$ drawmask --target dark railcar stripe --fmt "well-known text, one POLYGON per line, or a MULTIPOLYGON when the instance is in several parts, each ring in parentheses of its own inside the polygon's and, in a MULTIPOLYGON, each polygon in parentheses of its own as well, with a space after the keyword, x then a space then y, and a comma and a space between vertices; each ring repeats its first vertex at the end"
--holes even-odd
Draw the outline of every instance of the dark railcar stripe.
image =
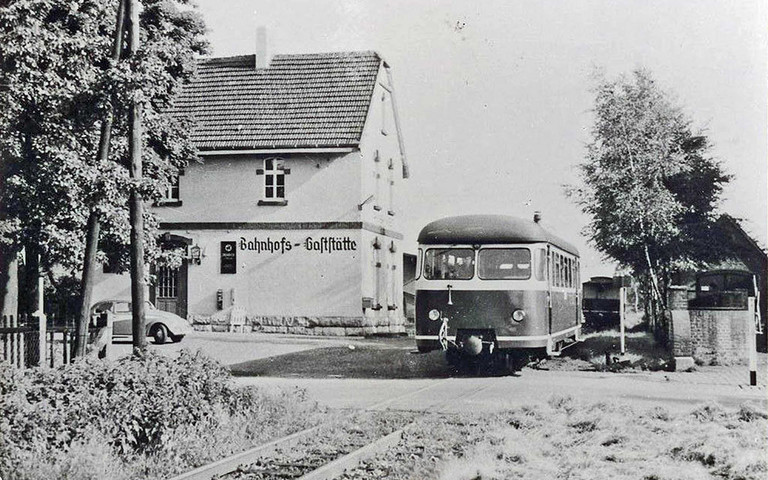
POLYGON ((450 293, 453 305, 447 305, 448 297, 447 290, 436 291, 424 290, 416 290, 416 335, 434 335, 438 333, 441 322, 428 320, 428 312, 433 309, 439 310, 443 316, 448 317, 449 335, 454 335, 457 329, 470 328, 493 329, 498 336, 543 335, 548 334, 547 291, 516 291, 512 290, 490 291, 468 291, 454 290, 450 293), (511 320, 512 313, 519 308, 526 312, 526 318, 520 323, 511 320))

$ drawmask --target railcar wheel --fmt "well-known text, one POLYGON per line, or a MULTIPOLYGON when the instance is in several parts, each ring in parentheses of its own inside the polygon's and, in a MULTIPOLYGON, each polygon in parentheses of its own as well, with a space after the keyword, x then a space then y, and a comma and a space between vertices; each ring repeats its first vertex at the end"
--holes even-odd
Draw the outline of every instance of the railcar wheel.
POLYGON ((445 354, 448 365, 452 367, 457 367, 461 365, 462 361, 461 355, 458 351, 454 350, 447 350, 445 354))
POLYGON ((518 371, 528 364, 529 360, 529 356, 527 353, 515 352, 508 352, 506 355, 505 368, 508 373, 513 373, 518 371))

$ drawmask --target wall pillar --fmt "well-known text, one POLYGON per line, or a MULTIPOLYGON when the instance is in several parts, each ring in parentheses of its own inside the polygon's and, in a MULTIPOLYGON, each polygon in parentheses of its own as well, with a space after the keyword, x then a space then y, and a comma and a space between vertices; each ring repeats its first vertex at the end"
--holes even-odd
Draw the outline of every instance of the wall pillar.
POLYGON ((687 287, 683 286, 669 286, 669 292, 668 305, 669 305, 671 317, 668 328, 668 332, 669 346, 674 357, 675 369, 677 371, 688 370, 694 366, 691 332, 691 324, 690 315, 688 310, 687 287))
POLYGON ((18 317, 18 262, 16 258, 16 252, 9 250, 0 249, 0 316, 9 316, 18 317))

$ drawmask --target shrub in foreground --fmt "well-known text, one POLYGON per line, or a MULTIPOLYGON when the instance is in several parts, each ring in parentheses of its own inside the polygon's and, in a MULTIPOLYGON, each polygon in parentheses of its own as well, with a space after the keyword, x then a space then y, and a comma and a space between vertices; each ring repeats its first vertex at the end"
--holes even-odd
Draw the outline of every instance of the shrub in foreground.
POLYGON ((269 435, 288 433, 304 427, 315 411, 302 395, 292 392, 272 392, 233 386, 226 368, 202 354, 182 351, 176 359, 150 353, 144 358, 125 358, 115 362, 107 362, 86 358, 60 369, 34 369, 21 372, 0 365, 0 416, 0 476, 8 478, 143 478, 177 472, 208 461, 211 455, 230 453, 245 448, 269 435))

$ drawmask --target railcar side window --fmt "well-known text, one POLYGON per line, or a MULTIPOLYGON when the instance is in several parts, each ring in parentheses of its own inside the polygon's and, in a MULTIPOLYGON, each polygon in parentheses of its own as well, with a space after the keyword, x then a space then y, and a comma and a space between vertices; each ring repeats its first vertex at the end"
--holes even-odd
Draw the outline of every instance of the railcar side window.
POLYGON ((546 250, 542 249, 538 249, 536 256, 535 271, 535 275, 537 280, 545 280, 546 265, 547 261, 547 257, 546 250))
POLYGON ((482 279, 529 279, 531 275, 531 254, 529 250, 525 248, 487 248, 479 251, 478 258, 478 276, 482 279))
POLYGON ((580 264, 578 260, 576 260, 576 288, 581 288, 580 275, 580 264))
POLYGON ((423 250, 419 247, 417 254, 416 268, 415 272, 414 279, 419 279, 421 275, 423 259, 423 250))
POLYGON ((475 253, 473 249, 467 248, 450 248, 446 249, 427 249, 424 260, 424 275, 426 279, 436 280, 439 279, 457 279, 466 280, 471 279, 474 275, 474 259, 475 253))

